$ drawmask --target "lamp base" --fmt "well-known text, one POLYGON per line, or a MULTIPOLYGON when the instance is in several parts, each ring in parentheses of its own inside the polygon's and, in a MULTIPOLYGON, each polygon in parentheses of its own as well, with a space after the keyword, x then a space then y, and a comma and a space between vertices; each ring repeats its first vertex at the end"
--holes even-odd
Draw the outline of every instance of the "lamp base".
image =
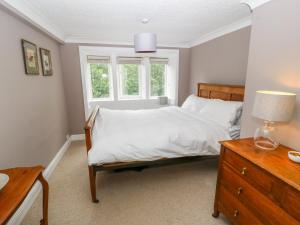
POLYGON ((254 140, 255 146, 260 149, 265 150, 274 150, 279 146, 279 142, 277 140, 276 142, 275 133, 274 135, 275 131, 274 123, 269 121, 265 121, 263 126, 255 131, 254 140))

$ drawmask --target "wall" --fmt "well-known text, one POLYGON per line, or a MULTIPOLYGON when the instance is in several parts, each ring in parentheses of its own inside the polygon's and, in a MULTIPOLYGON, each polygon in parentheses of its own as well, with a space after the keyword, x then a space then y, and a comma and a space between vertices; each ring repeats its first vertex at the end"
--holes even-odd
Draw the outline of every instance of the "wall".
POLYGON ((246 90, 245 107, 242 122, 242 136, 252 136, 256 127, 261 125, 263 121, 258 121, 251 116, 255 93, 255 91, 261 89, 276 90, 292 92, 297 94, 297 104, 295 113, 291 123, 279 126, 279 136, 281 143, 300 150, 300 58, 300 15, 299 11, 300 5, 300 0, 274 0, 254 10, 248 68, 246 84, 246 90))
MULTIPOLYGON (((71 134, 79 134, 83 133, 83 128, 85 120, 84 107, 82 86, 79 53, 79 46, 99 46, 122 47, 129 47, 127 46, 122 46, 82 44, 75 44, 69 43, 61 46, 61 53, 63 69, 64 76, 65 90, 66 95, 69 120, 69 129, 71 134)), ((189 61, 190 49, 179 49, 179 90, 178 97, 180 106, 182 103, 189 94, 189 61)))
POLYGON ((1 104, 0 113, 0 122, 1 126, 0 135, 0 168, 14 167, 41 164, 45 166, 49 163, 66 140, 66 136, 68 132, 68 127, 63 86, 62 73, 59 47, 58 43, 12 15, 2 8, 0 8, 0 26, 1 30, 0 41, 0 66, 1 70, 0 81, 0 100, 1 104), (21 44, 22 38, 32 42, 51 51, 54 72, 53 76, 47 77, 41 75, 37 76, 31 76, 25 75, 21 44))
POLYGON ((190 74, 190 92, 197 94, 197 83, 202 82, 214 83, 229 84, 239 84, 244 85, 245 83, 247 68, 248 55, 251 27, 247 27, 228 34, 210 41, 191 48, 190 74))
POLYGON ((190 95, 190 87, 189 89, 190 82, 190 61, 191 57, 190 56, 191 49, 189 48, 183 48, 179 50, 179 79, 178 84, 179 82, 178 97, 178 101, 179 105, 183 105, 182 104, 186 98, 190 95))
POLYGON ((80 68, 80 62, 78 44, 66 44, 61 47, 61 55, 63 68, 64 80, 64 88, 66 97, 66 101, 68 114, 69 130, 70 134, 81 134, 85 132, 83 130, 85 119, 82 83, 81 79, 80 68))

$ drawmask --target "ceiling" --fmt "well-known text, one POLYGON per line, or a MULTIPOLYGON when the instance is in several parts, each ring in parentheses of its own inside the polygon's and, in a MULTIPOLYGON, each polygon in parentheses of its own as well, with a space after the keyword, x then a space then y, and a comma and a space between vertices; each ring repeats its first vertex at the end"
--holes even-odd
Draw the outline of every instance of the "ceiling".
POLYGON ((108 44, 132 44, 134 34, 141 32, 153 32, 157 34, 159 46, 190 47, 214 35, 228 32, 250 25, 250 10, 245 4, 241 4, 239 0, 0 0, 2 4, 19 14, 60 41, 65 42, 99 43, 108 44), (150 19, 149 24, 142 24, 140 20, 144 18, 150 19))

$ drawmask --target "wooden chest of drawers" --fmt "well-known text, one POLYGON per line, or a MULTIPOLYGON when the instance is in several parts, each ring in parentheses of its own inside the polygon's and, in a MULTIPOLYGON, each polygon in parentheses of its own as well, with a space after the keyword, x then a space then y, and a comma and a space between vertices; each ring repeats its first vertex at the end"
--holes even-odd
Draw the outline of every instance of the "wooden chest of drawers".
POLYGON ((270 224, 295 225, 300 225, 300 165, 288 160, 287 153, 290 149, 281 145, 276 151, 264 151, 256 149, 254 146, 253 140, 249 138, 233 141, 226 141, 222 143, 215 199, 213 216, 217 218, 220 212, 224 214, 233 224, 245 224, 254 225, 262 224, 266 225, 270 224))

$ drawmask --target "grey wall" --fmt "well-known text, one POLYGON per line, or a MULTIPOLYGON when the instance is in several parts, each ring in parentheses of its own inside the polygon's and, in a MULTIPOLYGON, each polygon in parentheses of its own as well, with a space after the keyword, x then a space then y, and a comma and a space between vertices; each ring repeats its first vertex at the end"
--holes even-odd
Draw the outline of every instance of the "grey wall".
POLYGON ((178 98, 178 102, 180 106, 184 101, 190 94, 189 86, 190 84, 190 62, 191 58, 190 55, 191 49, 189 48, 181 48, 179 51, 179 75, 178 98))
POLYGON ((295 148, 300 149, 300 62, 300 0, 274 0, 254 10, 248 68, 246 84, 246 90, 245 107, 242 122, 242 136, 253 136, 254 131, 257 126, 261 125, 261 121, 254 119, 251 115, 254 99, 255 91, 261 89, 286 91, 297 93, 297 106, 291 124, 279 125, 279 137, 282 143, 295 148))
POLYGON ((0 26, 1 30, 0 41, 0 100, 1 104, 0 111, 0 122, 1 126, 0 135, 0 168, 35 165, 40 164, 46 166, 52 159, 63 144, 68 130, 67 117, 64 94, 59 46, 57 42, 51 39, 17 18, 9 14, 0 7, 0 26), (21 44, 21 38, 31 41, 39 46, 51 50, 54 73, 51 77, 25 75, 21 44))
MULTIPOLYGON (((83 46, 88 44, 73 44, 69 43, 61 46, 61 55, 63 68, 65 88, 67 102, 69 125, 69 129, 71 134, 79 134, 83 133, 83 128, 85 120, 84 110, 83 95, 81 76, 80 64, 79 53, 79 46, 82 45, 83 46)), ((178 93, 179 104, 181 104, 189 94, 189 73, 190 49, 179 49, 179 95, 178 93)), ((111 46, 113 45, 103 45, 89 44, 95 46, 111 46)), ((122 47, 122 46, 113 46, 114 47, 122 47)), ((124 48, 129 46, 123 46, 124 48)))
POLYGON ((66 99, 68 115, 69 128, 70 134, 80 134, 84 133, 83 129, 85 120, 84 104, 83 99, 83 93, 81 77, 80 62, 78 44, 66 44, 61 47, 61 51, 62 65, 64 77, 64 87, 66 99))
POLYGON ((245 83, 247 68, 248 54, 251 28, 248 27, 228 34, 197 46, 191 48, 190 69, 190 93, 197 93, 197 83, 202 82, 226 84, 239 84, 244 85, 245 83))

